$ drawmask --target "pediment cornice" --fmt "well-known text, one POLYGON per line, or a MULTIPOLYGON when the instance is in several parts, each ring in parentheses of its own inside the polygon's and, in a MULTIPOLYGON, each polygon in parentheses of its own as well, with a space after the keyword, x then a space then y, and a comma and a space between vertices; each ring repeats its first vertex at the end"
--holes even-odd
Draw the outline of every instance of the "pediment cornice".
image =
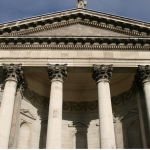
POLYGON ((31 34, 36 32, 58 28, 71 25, 74 24, 81 24, 90 26, 98 28, 101 28, 121 33, 132 36, 149 36, 150 32, 150 23, 148 23, 131 19, 108 14, 94 11, 85 9, 73 9, 71 10, 63 11, 40 16, 28 18, 27 19, 19 20, 2 24, 0 24, 0 34, 3 35, 22 35, 31 34))
POLYGON ((34 120, 36 120, 36 117, 32 114, 34 113, 30 113, 32 112, 28 109, 21 109, 20 112, 22 114, 25 116, 34 120))
POLYGON ((140 37, 120 36, 0 36, 0 49, 44 49, 61 49, 61 50, 65 49, 72 50, 72 49, 79 50, 118 50, 143 50, 147 51, 150 50, 150 37, 140 37))

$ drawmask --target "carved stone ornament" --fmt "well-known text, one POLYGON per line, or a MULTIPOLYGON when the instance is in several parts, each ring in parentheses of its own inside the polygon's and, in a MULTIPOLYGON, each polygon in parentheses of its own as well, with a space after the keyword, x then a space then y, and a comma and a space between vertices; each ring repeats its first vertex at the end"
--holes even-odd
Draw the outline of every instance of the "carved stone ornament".
POLYGON ((145 81, 150 81, 150 65, 146 65, 146 66, 139 65, 138 68, 137 73, 135 78, 137 78, 140 83, 143 83, 145 81))
POLYGON ((101 79, 105 79, 109 81, 110 81, 112 75, 113 67, 112 66, 114 65, 103 65, 105 64, 101 65, 95 65, 94 63, 93 68, 93 72, 92 76, 93 78, 96 82, 100 80, 101 79))
POLYGON ((87 1, 79 0, 77 0, 77 6, 76 4, 77 8, 84 8, 85 5, 86 7, 87 1))
POLYGON ((52 65, 49 64, 48 68, 48 72, 49 78, 50 80, 55 79, 62 79, 62 80, 67 78, 67 64, 61 65, 58 64, 52 65))
POLYGON ((19 88, 21 85, 23 88, 24 82, 24 76, 22 68, 22 64, 3 64, 2 68, 3 67, 4 74, 4 78, 7 79, 14 79, 18 81, 19 88))
MULTIPOLYGON (((63 111, 72 112, 85 112, 98 111, 98 100, 96 100, 94 101, 77 102, 73 101, 63 101, 63 111)), ((136 85, 132 85, 130 89, 116 96, 111 97, 112 106, 113 108, 116 107, 124 105, 130 101, 136 101, 137 87, 136 85)), ((28 88, 27 88, 25 92, 25 94, 24 99, 34 105, 37 105, 47 109, 48 107, 49 109, 49 97, 42 96, 36 93, 28 88)), ((1 98, 1 94, 0 96, 1 98)))

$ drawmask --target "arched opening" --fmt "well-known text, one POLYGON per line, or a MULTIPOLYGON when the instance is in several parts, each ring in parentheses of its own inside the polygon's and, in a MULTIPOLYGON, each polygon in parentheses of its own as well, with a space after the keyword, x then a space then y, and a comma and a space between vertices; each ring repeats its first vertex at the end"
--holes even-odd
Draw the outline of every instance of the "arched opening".
POLYGON ((23 122, 20 127, 20 130, 18 144, 18 149, 29 149, 30 148, 29 145, 30 139, 30 135, 31 131, 30 130, 30 125, 29 127, 28 123, 23 122))

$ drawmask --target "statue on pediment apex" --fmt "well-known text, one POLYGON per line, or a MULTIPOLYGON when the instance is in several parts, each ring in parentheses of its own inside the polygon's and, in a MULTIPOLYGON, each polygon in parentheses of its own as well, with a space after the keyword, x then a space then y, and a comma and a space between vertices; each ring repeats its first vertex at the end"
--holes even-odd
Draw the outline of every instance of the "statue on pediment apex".
POLYGON ((83 0, 77 0, 77 6, 76 4, 77 8, 84 8, 85 5, 86 7, 87 1, 83 0))

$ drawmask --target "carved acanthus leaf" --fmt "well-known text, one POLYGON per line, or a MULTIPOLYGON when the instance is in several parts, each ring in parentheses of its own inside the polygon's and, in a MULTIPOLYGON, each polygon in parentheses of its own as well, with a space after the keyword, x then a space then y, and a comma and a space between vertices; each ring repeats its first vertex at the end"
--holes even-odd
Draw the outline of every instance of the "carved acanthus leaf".
POLYGON ((23 87, 21 88, 25 87, 24 84, 24 76, 22 68, 22 64, 3 64, 2 68, 3 66, 4 76, 5 79, 10 79, 8 78, 14 79, 18 81, 18 87, 23 87))
POLYGON ((93 68, 93 75, 92 75, 94 80, 97 82, 97 81, 101 79, 105 79, 110 81, 112 75, 113 67, 112 66, 114 65, 95 65, 94 63, 93 68))
POLYGON ((138 68, 137 73, 135 78, 141 83, 144 81, 149 80, 150 82, 150 65, 146 65, 146 66, 139 65, 138 68))
POLYGON ((52 79, 50 80, 55 79, 62 79, 62 80, 67 78, 67 64, 62 65, 56 64, 54 65, 49 65, 48 67, 48 71, 49 79, 52 79))

